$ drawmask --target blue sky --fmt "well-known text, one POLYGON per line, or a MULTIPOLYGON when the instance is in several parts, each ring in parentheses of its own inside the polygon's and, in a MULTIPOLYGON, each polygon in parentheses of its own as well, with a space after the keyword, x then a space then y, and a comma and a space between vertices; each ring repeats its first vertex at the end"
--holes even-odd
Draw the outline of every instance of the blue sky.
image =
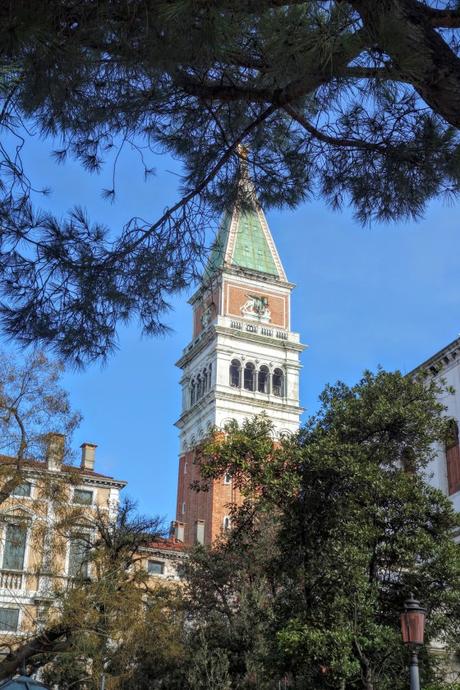
MULTIPOLYGON (((301 402, 307 414, 315 411, 318 395, 326 383, 341 379, 353 384, 365 368, 375 369, 378 365, 407 372, 460 334, 460 294, 459 265, 460 249, 459 206, 447 206, 438 201, 431 204, 423 220, 416 223, 386 224, 363 228, 354 222, 351 211, 333 212, 319 202, 303 204, 295 211, 267 211, 267 218, 289 279, 297 284, 293 294, 292 326, 309 346, 303 356, 301 379, 301 402)), ((86 441, 97 443, 96 469, 129 481, 127 492, 138 501, 140 510, 174 519, 178 444, 174 423, 180 412, 179 371, 174 365, 191 336, 191 312, 185 292, 173 301, 174 310, 166 318, 173 332, 162 339, 142 339, 135 324, 120 331, 119 350, 104 367, 94 365, 81 372, 68 371, 64 381, 74 407, 82 412, 85 420, 75 434, 74 446, 86 441)), ((35 141, 26 147, 25 162, 34 184, 52 187, 49 197, 36 202, 62 216, 73 205, 83 205, 93 220, 102 221, 115 229, 135 214, 153 221, 178 196, 178 164, 166 157, 155 158, 156 176, 144 183, 141 165, 129 150, 121 155, 118 165, 118 194, 114 205, 102 200, 101 188, 111 186, 109 168, 97 176, 88 174, 72 161, 58 167, 52 160, 48 143, 35 141)))

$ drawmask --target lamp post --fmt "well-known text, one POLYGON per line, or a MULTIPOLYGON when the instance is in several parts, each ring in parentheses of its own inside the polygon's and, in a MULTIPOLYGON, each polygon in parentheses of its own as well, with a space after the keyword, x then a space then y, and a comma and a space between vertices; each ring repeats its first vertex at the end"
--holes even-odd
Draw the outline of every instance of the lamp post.
POLYGON ((410 690, 420 690, 418 658, 418 648, 424 644, 424 634, 426 611, 412 595, 404 602, 404 612, 400 615, 401 628, 403 643, 408 646, 411 651, 410 672, 410 690))

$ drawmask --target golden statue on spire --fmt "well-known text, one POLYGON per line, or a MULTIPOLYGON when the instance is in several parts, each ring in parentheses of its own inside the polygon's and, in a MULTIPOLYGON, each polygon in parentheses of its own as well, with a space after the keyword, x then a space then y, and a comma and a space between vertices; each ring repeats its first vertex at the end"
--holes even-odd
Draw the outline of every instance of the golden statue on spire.
POLYGON ((237 146, 237 153, 239 157, 243 160, 247 161, 248 157, 248 149, 244 144, 240 143, 237 146))

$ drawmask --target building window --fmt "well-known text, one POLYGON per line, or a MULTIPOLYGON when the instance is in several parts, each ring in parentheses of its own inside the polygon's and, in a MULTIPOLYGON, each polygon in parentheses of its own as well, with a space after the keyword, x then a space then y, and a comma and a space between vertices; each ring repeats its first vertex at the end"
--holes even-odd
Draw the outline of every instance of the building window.
POLYGON ((204 544, 205 528, 205 522, 202 520, 197 520, 195 526, 195 539, 196 543, 202 545, 204 544))
POLYGON ((183 542, 184 540, 184 523, 179 522, 175 522, 175 536, 178 541, 183 542))
POLYGON ((245 365, 244 372, 244 390, 255 391, 255 367, 253 363, 249 362, 245 365))
POLYGON ((208 369, 208 385, 209 389, 211 388, 212 384, 212 363, 210 363, 208 369))
POLYGON ((187 461, 184 461, 184 467, 183 472, 185 476, 187 473, 187 461))
POLYGON ((71 536, 69 548, 69 554, 68 575, 71 577, 76 577, 87 578, 89 570, 88 565, 89 547, 88 538, 84 538, 81 536, 71 536))
POLYGON ((15 632, 18 630, 19 616, 19 608, 14 608, 0 607, 0 630, 3 632, 15 632))
POLYGON ((239 388, 241 384, 241 363, 235 359, 231 361, 229 373, 230 382, 230 386, 239 388))
POLYGON ((227 472, 224 476, 224 484, 229 485, 232 483, 232 476, 231 474, 227 472))
POLYGON ((88 490, 80 489, 74 489, 73 502, 74 504, 83 505, 92 505, 93 501, 93 492, 88 490))
POLYGON ((229 516, 225 516, 223 519, 223 530, 226 531, 230 530, 231 526, 231 520, 229 516))
POLYGON ((163 575, 164 573, 164 563, 160 561, 154 560, 149 560, 148 563, 148 573, 154 575, 163 575))
POLYGON ((12 492, 12 496, 25 497, 30 497, 31 495, 31 483, 26 481, 18 485, 12 492))
POLYGON ((24 567, 24 562, 27 534, 27 528, 25 525, 13 524, 8 524, 6 527, 2 566, 3 570, 15 570, 22 571, 24 567))
POLYGON ((206 392, 208 388, 208 373, 206 368, 203 372, 203 394, 206 393, 206 392))
POLYGON ((183 516, 185 514, 186 506, 185 502, 183 502, 182 505, 182 512, 183 516))
POLYGON ((460 491, 460 456, 459 433, 458 423, 452 418, 448 423, 447 437, 445 446, 448 482, 448 491, 449 495, 453 494, 460 491))
POLYGON ((278 368, 274 370, 272 378, 272 391, 275 396, 282 397, 284 396, 284 375, 281 369, 278 368))
POLYGON ((195 402, 195 382, 196 381, 192 380, 190 388, 190 403, 192 406, 195 402))
POLYGON ((258 374, 258 392, 269 394, 269 370, 267 366, 264 365, 260 367, 258 374))

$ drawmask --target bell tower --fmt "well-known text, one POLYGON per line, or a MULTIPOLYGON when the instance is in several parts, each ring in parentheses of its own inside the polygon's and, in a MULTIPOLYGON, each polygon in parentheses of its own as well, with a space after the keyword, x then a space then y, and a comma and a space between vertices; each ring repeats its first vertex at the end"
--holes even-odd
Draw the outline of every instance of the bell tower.
POLYGON ((199 543, 211 544, 229 526, 228 505, 237 499, 229 475, 214 481, 207 492, 197 492, 191 489, 191 483, 199 478, 199 468, 194 463, 194 448, 212 427, 223 427, 231 418, 240 422, 264 411, 272 421, 277 433, 297 431, 302 410, 299 404, 299 355, 306 348, 300 342, 299 335, 291 331, 290 316, 290 295, 294 285, 288 281, 263 212, 257 200, 253 185, 248 175, 246 162, 241 155, 240 180, 236 199, 223 215, 214 245, 201 283, 189 302, 193 308, 193 336, 176 365, 182 370, 182 413, 176 424, 180 431, 180 450, 176 526, 176 537, 188 545, 199 543))

